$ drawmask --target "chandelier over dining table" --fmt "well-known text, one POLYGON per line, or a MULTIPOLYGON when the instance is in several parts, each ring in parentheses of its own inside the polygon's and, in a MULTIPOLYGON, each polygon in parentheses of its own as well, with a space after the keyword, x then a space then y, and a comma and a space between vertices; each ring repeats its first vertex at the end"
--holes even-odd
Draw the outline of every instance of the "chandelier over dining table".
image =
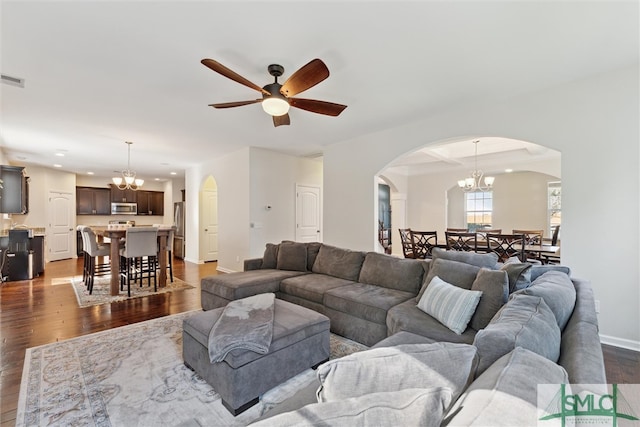
POLYGON ((134 191, 143 185, 144 180, 136 177, 135 171, 132 171, 130 165, 130 150, 132 142, 127 141, 125 142, 128 146, 128 158, 127 169, 121 172, 121 176, 117 176, 112 178, 113 183, 121 190, 130 189, 134 191))
POLYGON ((458 181, 458 186, 465 192, 488 191, 492 189, 495 178, 491 176, 484 177, 484 175, 482 171, 478 169, 477 164, 477 144, 481 141, 477 140, 472 141, 475 145, 475 169, 471 172, 469 177, 458 181))

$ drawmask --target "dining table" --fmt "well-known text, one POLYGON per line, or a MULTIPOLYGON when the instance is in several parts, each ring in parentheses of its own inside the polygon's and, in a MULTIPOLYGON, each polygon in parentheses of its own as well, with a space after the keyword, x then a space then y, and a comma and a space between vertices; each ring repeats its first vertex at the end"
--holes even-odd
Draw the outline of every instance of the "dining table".
MULTIPOLYGON (((120 246, 118 243, 126 239, 126 227, 92 227, 98 238, 108 238, 111 240, 110 251, 110 268, 111 272, 110 285, 110 293, 112 296, 119 295, 120 291, 120 283, 119 279, 120 267, 120 256, 119 252, 120 246)), ((159 250, 158 255, 159 270, 158 281, 158 288, 166 287, 167 283, 167 268, 168 262, 167 255, 167 251, 163 250, 159 250)), ((158 227, 157 239, 159 244, 158 247, 162 248, 166 247, 167 242, 171 229, 175 230, 175 227, 158 227)))

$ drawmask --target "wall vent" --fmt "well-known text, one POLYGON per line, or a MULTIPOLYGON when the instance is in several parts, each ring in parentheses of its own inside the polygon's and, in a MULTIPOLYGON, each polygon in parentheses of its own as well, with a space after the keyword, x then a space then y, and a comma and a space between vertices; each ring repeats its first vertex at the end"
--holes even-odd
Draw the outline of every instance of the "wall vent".
POLYGON ((0 74, 0 81, 3 83, 19 87, 24 88, 25 83, 25 79, 11 76, 3 74, 0 74))

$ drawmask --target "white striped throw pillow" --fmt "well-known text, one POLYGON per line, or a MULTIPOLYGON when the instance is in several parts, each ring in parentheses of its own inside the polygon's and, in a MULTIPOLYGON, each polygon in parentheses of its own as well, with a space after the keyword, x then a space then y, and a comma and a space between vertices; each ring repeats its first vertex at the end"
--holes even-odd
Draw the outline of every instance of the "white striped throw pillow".
POLYGON ((460 288, 444 281, 437 276, 435 276, 428 285, 417 305, 419 309, 435 318, 454 332, 459 335, 466 329, 469 322, 474 313, 482 295, 482 291, 473 291, 460 288))

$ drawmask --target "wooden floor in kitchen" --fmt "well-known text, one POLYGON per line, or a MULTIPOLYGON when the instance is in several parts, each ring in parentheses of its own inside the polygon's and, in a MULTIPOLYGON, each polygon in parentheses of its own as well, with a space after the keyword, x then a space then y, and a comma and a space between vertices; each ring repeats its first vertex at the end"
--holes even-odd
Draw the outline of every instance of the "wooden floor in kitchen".
MULTIPOLYGON (((32 280, 3 283, 0 287, 0 426, 14 426, 25 352, 29 348, 142 321, 201 308, 199 286, 201 277, 216 274, 217 263, 195 264, 175 259, 174 276, 194 285, 197 289, 161 294, 93 307, 79 308, 72 287, 68 285, 52 285, 53 279, 68 278, 82 274, 82 259, 74 259, 47 263, 44 275, 32 280)), ((640 353, 609 346, 603 346, 608 382, 613 383, 640 383, 640 353)))

